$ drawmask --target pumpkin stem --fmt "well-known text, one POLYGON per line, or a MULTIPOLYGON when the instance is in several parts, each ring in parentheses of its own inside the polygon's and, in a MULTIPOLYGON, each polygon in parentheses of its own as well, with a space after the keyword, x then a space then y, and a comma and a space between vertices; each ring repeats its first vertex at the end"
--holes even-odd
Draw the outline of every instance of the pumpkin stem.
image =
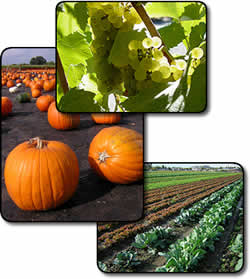
POLYGON ((37 146, 36 144, 36 148, 41 149, 42 149, 43 145, 43 141, 38 137, 36 137, 29 140, 30 145, 31 144, 35 142, 36 140, 37 146))
POLYGON ((98 152, 99 158, 98 157, 99 163, 105 163, 105 162, 107 158, 111 158, 111 156, 106 153, 108 152, 104 151, 105 152, 98 152))

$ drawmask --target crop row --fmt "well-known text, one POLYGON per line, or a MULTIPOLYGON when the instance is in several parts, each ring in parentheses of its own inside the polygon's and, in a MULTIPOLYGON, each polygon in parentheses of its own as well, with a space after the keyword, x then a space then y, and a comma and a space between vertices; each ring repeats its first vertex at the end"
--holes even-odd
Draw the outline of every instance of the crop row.
POLYGON ((224 230, 224 226, 229 218, 231 218, 233 210, 234 210, 241 195, 243 186, 243 183, 240 183, 229 193, 225 196, 225 198, 212 206, 210 210, 205 213, 203 218, 201 219, 199 223, 188 236, 183 239, 178 239, 175 243, 171 245, 169 251, 166 253, 158 253, 166 258, 166 264, 161 267, 156 269, 157 272, 183 272, 192 271, 197 266, 199 262, 204 256, 208 250, 213 251, 215 250, 214 242, 219 239, 222 234, 224 230))
POLYGON ((200 193, 206 192, 209 190, 214 188, 219 189, 223 188, 226 185, 228 185, 228 181, 224 183, 214 185, 210 185, 206 187, 199 188, 194 190, 187 191, 182 194, 178 194, 173 197, 165 199, 162 201, 151 204, 144 206, 144 214, 146 214, 146 215, 150 212, 154 211, 158 211, 160 209, 175 203, 180 202, 194 195, 196 195, 200 193))
POLYGON ((153 177, 144 177, 144 182, 147 184, 152 184, 156 183, 165 182, 175 181, 189 179, 193 179, 197 181, 198 178, 205 179, 211 179, 219 177, 224 177, 232 175, 236 175, 235 174, 223 173, 217 173, 219 172, 213 173, 206 173, 202 172, 204 173, 188 174, 187 172, 185 176, 185 174, 172 176, 153 177))
MULTIPOLYGON (((212 179, 197 183, 179 185, 166 187, 160 191, 148 191, 145 193, 144 202, 144 208, 147 210, 151 210, 147 208, 149 204, 155 202, 153 208, 152 206, 152 211, 155 211, 165 206, 170 202, 168 201, 163 205, 165 198, 169 197, 173 197, 171 202, 169 203, 173 203, 179 200, 174 199, 174 197, 178 195, 180 193, 186 193, 194 189, 201 188, 205 190, 206 186, 212 185, 216 186, 218 184, 215 184, 223 181, 223 182, 227 183, 230 181, 234 182, 232 181, 238 180, 240 176, 238 174, 237 176, 224 178, 224 179, 217 180, 219 179, 212 179), (151 200, 147 192, 156 192, 155 197, 157 197, 157 199, 152 199, 151 200), (156 200, 158 200, 163 203, 159 204, 156 204, 156 200), (166 194, 163 193, 166 192, 166 194)), ((100 233, 104 231, 107 231, 116 227, 121 227, 122 222, 113 222, 111 223, 98 223, 98 232, 100 233)))
POLYGON ((234 177, 229 177, 221 179, 215 179, 207 180, 203 182, 199 180, 199 183, 186 184, 182 186, 178 185, 170 187, 166 187, 163 191, 157 192, 152 195, 146 193, 145 196, 145 200, 144 204, 148 205, 146 204, 154 203, 169 197, 173 197, 179 194, 180 194, 193 190, 201 188, 205 189, 211 185, 215 185, 215 186, 221 183, 233 182, 239 179, 239 176, 232 176, 234 177))
POLYGON ((211 189, 207 191, 191 197, 187 198, 186 200, 163 209, 155 213, 152 213, 148 215, 141 221, 134 223, 130 223, 113 230, 114 231, 104 233, 98 237, 98 245, 100 250, 103 250, 112 246, 121 240, 126 239, 133 236, 142 231, 161 221, 168 216, 174 214, 180 210, 189 206, 199 200, 212 194, 212 193, 217 191, 225 186, 220 185, 215 188, 211 189))

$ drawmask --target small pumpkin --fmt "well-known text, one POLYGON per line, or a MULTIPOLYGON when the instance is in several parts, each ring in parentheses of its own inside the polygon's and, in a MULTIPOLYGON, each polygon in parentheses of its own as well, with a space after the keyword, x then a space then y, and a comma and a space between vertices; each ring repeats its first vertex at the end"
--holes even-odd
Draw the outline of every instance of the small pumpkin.
POLYGON ((20 103, 30 102, 31 98, 30 94, 27 92, 28 93, 23 93, 18 95, 16 98, 16 100, 20 103))
POLYGON ((128 184, 134 182, 143 178, 143 138, 141 134, 131 129, 115 126, 116 127, 104 128, 95 136, 90 145, 88 159, 90 166, 102 177, 114 183, 123 184, 128 184))
POLYGON ((8 79, 7 86, 9 88, 15 86, 15 82, 14 81, 10 79, 9 81, 8 79))
POLYGON ((2 116, 6 116, 10 113, 12 112, 12 101, 7 97, 1 97, 1 114, 2 116))
POLYGON ((32 89, 31 92, 32 92, 32 96, 33 98, 37 98, 42 95, 41 90, 39 89, 32 89))
POLYGON ((56 129, 61 130, 68 130, 76 128, 80 125, 80 114, 70 113, 62 113, 57 110, 55 102, 52 102, 49 107, 48 112, 48 121, 51 126, 56 129))
POLYGON ((55 82, 52 80, 45 80, 43 86, 44 91, 51 91, 55 89, 55 82))
POLYGON ((37 99, 36 104, 37 107, 40 111, 45 112, 43 111, 48 111, 48 109, 51 103, 55 101, 55 98, 53 96, 49 95, 44 95, 42 96, 41 96, 37 99))
POLYGON ((121 113, 93 113, 95 114, 91 114, 92 120, 97 123, 100 124, 112 124, 120 122, 121 118, 121 113))
POLYGON ((5 183, 8 192, 11 198, 17 206, 23 210, 46 210, 55 208, 69 200, 73 195, 77 187, 79 179, 79 164, 76 156, 69 146, 61 142, 55 141, 42 140, 39 138, 35 138, 18 145, 10 152, 6 160, 4 172, 5 183))

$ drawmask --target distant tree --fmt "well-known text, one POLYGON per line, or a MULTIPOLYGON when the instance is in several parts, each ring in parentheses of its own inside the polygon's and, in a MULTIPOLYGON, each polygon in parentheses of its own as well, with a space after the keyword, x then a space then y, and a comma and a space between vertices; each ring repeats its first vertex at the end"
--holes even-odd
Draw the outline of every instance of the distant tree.
POLYGON ((44 57, 40 56, 36 56, 36 57, 31 58, 30 63, 32 65, 43 65, 47 63, 47 61, 44 57))
POLYGON ((50 61, 45 64, 49 65, 55 65, 55 62, 54 61, 50 61))

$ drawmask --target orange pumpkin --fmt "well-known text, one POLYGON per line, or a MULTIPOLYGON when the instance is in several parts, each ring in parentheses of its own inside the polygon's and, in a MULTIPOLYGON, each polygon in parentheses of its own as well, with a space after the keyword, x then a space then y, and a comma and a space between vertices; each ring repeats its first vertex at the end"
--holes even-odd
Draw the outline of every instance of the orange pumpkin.
POLYGON ((93 113, 95 114, 91 114, 92 120, 97 123, 100 124, 112 124, 120 122, 121 118, 121 113, 93 113))
POLYGON ((103 129, 95 136, 90 145, 88 159, 90 166, 102 177, 114 183, 127 184, 134 182, 143 178, 143 138, 141 134, 133 130, 117 126, 113 127, 103 129))
POLYGON ((8 192, 11 198, 17 206, 23 210, 46 210, 54 208, 64 203, 72 197, 77 187, 79 179, 79 164, 76 156, 69 146, 61 142, 42 140, 38 138, 35 138, 18 145, 11 151, 6 160, 4 172, 5 183, 8 192))
POLYGON ((41 87, 41 84, 37 82, 33 83, 31 83, 31 88, 33 89, 37 89, 41 90, 43 87, 42 85, 41 87))
POLYGON ((49 95, 44 95, 42 96, 41 96, 37 99, 36 104, 36 105, 40 111, 48 111, 48 109, 51 103, 55 101, 55 98, 53 96, 49 95))
POLYGON ((12 113, 12 104, 11 100, 7 97, 1 97, 1 115, 3 116, 7 116, 11 111, 12 113))
POLYGON ((15 86, 15 82, 14 81, 10 79, 9 81, 8 79, 7 86, 9 88, 15 86))
POLYGON ((42 95, 40 94, 42 94, 40 89, 32 89, 31 92, 32 92, 32 96, 33 98, 37 98, 38 97, 42 95))
POLYGON ((16 84, 21 83, 23 82, 19 79, 17 79, 16 82, 16 84))
POLYGON ((54 83, 50 81, 53 81, 51 80, 45 80, 43 85, 43 89, 48 92, 48 91, 52 91, 54 88, 54 83))
POLYGON ((61 130, 68 130, 76 128, 80 125, 80 114, 70 113, 62 113, 57 110, 55 102, 52 102, 49 107, 48 112, 48 121, 51 126, 56 129, 61 130))

